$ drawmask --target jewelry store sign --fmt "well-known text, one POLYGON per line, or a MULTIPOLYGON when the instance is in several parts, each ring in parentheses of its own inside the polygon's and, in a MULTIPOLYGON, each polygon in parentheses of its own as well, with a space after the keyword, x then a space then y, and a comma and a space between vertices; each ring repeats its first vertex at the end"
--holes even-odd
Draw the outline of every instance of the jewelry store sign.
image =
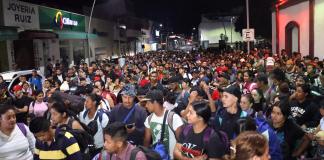
POLYGON ((19 27, 23 29, 39 29, 39 23, 38 6, 36 5, 15 0, 2 0, 3 11, 4 17, 4 25, 7 26, 14 26, 19 27))

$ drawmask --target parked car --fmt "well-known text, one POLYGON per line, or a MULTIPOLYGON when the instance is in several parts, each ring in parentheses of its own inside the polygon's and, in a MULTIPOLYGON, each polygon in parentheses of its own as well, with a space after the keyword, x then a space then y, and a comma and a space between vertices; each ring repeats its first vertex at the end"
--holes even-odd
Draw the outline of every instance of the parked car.
MULTIPOLYGON (((13 92, 12 89, 15 85, 19 84, 19 77, 22 75, 26 76, 27 80, 31 77, 32 77, 32 70, 24 70, 22 71, 12 71, 4 72, 0 73, 0 75, 2 75, 4 80, 7 84, 8 88, 7 90, 10 95, 13 96, 13 92)), ((41 77, 42 81, 43 83, 45 79, 45 76, 43 74, 40 70, 37 70, 38 75, 41 77)))

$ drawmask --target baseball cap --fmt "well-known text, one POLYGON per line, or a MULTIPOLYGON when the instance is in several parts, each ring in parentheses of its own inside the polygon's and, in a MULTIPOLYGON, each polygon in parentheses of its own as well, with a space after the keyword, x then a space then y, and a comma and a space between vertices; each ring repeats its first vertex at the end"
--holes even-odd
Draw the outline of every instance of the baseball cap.
POLYGON ((13 88, 13 90, 14 92, 22 90, 22 86, 19 85, 15 85, 13 88))
POLYGON ((160 90, 155 89, 150 91, 146 94, 146 96, 140 101, 144 102, 142 101, 156 101, 160 102, 163 101, 163 92, 160 90))
POLYGON ((239 99, 240 99, 241 95, 241 93, 239 87, 235 85, 231 85, 224 89, 224 92, 226 92, 230 94, 231 94, 239 99))
POLYGON ((130 84, 126 84, 123 88, 121 93, 122 95, 126 95, 134 97, 136 96, 136 90, 134 86, 135 85, 130 84))

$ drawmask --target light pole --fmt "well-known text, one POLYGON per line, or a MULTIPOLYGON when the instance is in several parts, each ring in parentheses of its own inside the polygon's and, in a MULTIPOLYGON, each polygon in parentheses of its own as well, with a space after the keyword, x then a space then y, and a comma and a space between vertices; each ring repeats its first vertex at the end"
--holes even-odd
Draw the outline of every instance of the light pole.
MULTIPOLYGON (((249 0, 246 0, 246 12, 247 18, 246 16, 247 20, 247 28, 248 30, 250 26, 249 25, 249 0)), ((250 41, 247 41, 247 50, 249 54, 250 52, 250 41)))
POLYGON ((96 1, 97 0, 94 0, 92 6, 89 19, 88 29, 87 33, 88 45, 88 62, 90 65, 90 51, 91 53, 90 41, 89 37, 91 24, 92 16, 96 1))

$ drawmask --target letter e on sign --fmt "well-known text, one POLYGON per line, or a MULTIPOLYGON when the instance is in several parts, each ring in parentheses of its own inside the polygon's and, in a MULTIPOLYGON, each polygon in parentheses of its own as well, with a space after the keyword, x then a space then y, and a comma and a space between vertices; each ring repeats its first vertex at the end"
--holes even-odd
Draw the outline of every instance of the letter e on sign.
POLYGON ((254 33, 254 29, 243 29, 242 31, 243 37, 243 41, 254 41, 255 40, 254 33))

